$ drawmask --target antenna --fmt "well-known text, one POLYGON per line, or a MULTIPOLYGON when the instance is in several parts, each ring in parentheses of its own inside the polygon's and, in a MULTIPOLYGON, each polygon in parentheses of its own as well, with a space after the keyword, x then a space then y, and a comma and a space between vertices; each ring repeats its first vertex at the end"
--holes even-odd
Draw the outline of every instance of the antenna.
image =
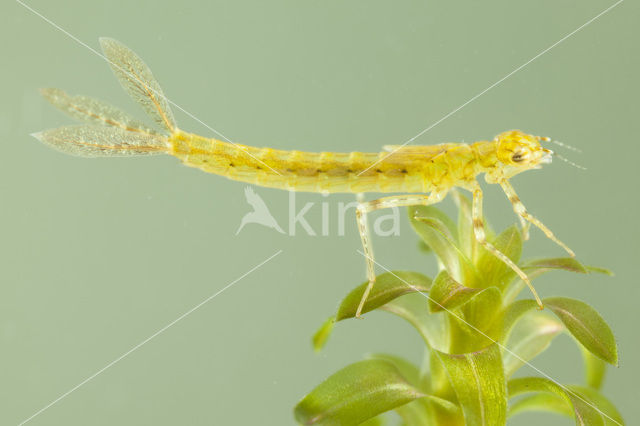
POLYGON ((550 142, 567 149, 571 150, 575 152, 582 153, 582 149, 581 151, 580 149, 564 143, 556 140, 553 140, 549 137, 538 136, 536 137, 539 141, 544 142, 550 142))
POLYGON ((556 153, 552 154, 559 159, 581 170, 587 170, 586 167, 584 167, 575 163, 556 153))
POLYGON ((581 151, 580 149, 567 144, 561 142, 556 140, 548 140, 551 142, 555 144, 565 148, 571 150, 575 152, 582 153, 582 149, 581 151))

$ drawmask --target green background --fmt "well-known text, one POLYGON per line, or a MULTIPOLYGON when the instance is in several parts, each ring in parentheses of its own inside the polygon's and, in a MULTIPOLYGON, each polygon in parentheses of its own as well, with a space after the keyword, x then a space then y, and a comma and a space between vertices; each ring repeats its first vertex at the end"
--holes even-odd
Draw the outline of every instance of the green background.
MULTIPOLYGON (((382 312, 339 324, 324 352, 313 354, 309 338, 346 292, 365 278, 355 221, 349 216, 346 236, 337 236, 334 220, 330 236, 308 237, 300 227, 295 238, 252 224, 235 236, 241 218, 248 210, 241 184, 185 167, 170 157, 89 160, 62 155, 38 143, 28 134, 72 122, 41 99, 36 89, 51 86, 100 98, 143 117, 142 111, 127 98, 103 60, 16 2, 4 1, 0 7, 2 51, 0 114, 0 260, 0 424, 18 424, 273 254, 283 253, 29 421, 34 425, 207 425, 293 424, 292 408, 299 398, 330 373, 370 352, 389 351, 419 361, 421 346, 417 334, 398 319, 382 312)), ((317 1, 28 1, 28 5, 94 49, 99 35, 117 38, 145 58, 171 100, 236 142, 287 149, 339 151, 376 151, 384 144, 402 144, 614 3, 607 1, 449 2, 317 1)), ((640 416, 638 318, 638 105, 637 5, 626 1, 434 127, 415 142, 422 144, 485 139, 511 127, 550 136, 582 148, 582 154, 556 149, 589 169, 585 172, 558 161, 542 170, 523 174, 512 181, 527 206, 577 252, 580 261, 614 269, 615 278, 554 273, 536 280, 541 296, 566 295, 592 303, 610 324, 619 341, 620 368, 611 370, 604 389, 631 425, 640 416)), ((434 276, 435 261, 416 250, 417 240, 404 217, 400 237, 375 238, 377 260, 388 268, 418 270, 434 276)), ((579 352, 565 335, 532 364, 563 383, 581 380, 579 352)), ((500 228, 516 220, 502 191, 485 183, 487 219, 500 228)), ((298 194, 297 203, 316 202, 307 219, 319 231, 321 202, 329 202, 333 222, 339 201, 353 201, 351 195, 298 194)), ((562 250, 535 230, 524 254, 531 257, 563 256, 562 250)), ((281 225, 287 226, 287 193, 257 187, 281 225)), ((514 417, 512 425, 573 424, 569 419, 533 414, 514 417)), ((213 137, 205 127, 174 108, 180 127, 213 137)))

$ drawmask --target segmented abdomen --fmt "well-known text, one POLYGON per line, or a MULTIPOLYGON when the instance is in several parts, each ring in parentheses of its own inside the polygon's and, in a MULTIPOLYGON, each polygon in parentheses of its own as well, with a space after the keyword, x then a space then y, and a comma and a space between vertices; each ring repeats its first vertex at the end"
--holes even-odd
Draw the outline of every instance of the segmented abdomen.
MULTIPOLYGON (((436 186, 451 186, 449 181, 453 178, 448 166, 446 155, 429 161, 419 155, 392 155, 388 152, 370 153, 352 152, 348 153, 287 151, 268 148, 258 148, 224 142, 191 134, 179 132, 170 137, 171 149, 170 153, 181 159, 186 165, 229 178, 262 186, 299 191, 336 193, 341 192, 359 193, 364 192, 429 192, 436 186)), ((467 150, 469 146, 461 145, 467 150)))

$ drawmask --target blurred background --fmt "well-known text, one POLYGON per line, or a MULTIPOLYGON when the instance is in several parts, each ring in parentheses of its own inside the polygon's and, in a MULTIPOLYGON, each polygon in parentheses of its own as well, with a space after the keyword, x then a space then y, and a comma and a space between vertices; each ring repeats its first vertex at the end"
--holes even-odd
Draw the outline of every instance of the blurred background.
MULTIPOLYGON (((354 218, 347 216, 345 236, 337 236, 337 205, 354 200, 348 195, 297 194, 298 208, 313 201, 306 220, 320 233, 321 203, 327 201, 331 219, 329 236, 310 236, 299 226, 295 238, 254 224, 235 234, 243 215, 248 212, 243 185, 179 165, 175 158, 81 159, 54 152, 28 134, 73 122, 41 99, 37 88, 54 87, 103 99, 144 119, 144 113, 123 93, 104 60, 16 1, 0 4, 2 51, 0 115, 0 266, 0 377, 0 424, 19 424, 280 250, 277 256, 29 421, 34 425, 294 424, 292 409, 298 400, 329 374, 371 352, 393 352, 418 362, 422 356, 420 339, 412 328, 386 313, 370 313, 365 320, 340 322, 323 353, 313 354, 309 338, 351 288, 365 280, 364 265, 354 218)), ((400 144, 430 126, 613 4, 609 1, 530 2, 336 1, 61 1, 29 0, 25 4, 95 50, 99 35, 117 38, 145 59, 171 100, 234 141, 257 146, 317 151, 377 151, 384 144, 400 144)), ((556 149, 587 168, 585 172, 559 161, 541 170, 520 175, 512 181, 528 208, 575 250, 581 262, 613 269, 615 277, 551 272, 536 281, 542 296, 562 295, 590 302, 610 324, 619 341, 620 367, 609 371, 604 390, 631 425, 640 414, 638 385, 640 348, 638 336, 638 157, 637 125, 638 107, 637 5, 627 0, 444 120, 416 140, 418 144, 487 139, 511 127, 552 137, 583 149, 583 154, 556 149)), ((403 210, 400 236, 374 238, 377 260, 390 269, 417 270, 434 277, 437 268, 432 258, 420 252, 403 210)), ((562 335, 533 365, 566 384, 583 380, 579 351, 568 337, 562 335)), ((484 184, 486 217, 498 229, 517 221, 501 189, 484 184)), ((289 217, 287 192, 254 187, 285 229, 289 217)), ((535 230, 525 248, 525 257, 563 257, 563 251, 535 230)), ((542 413, 514 417, 512 425, 573 424, 570 420, 542 413)), ((181 129, 215 137, 210 129, 174 108, 181 129)), ((453 213, 451 199, 441 205, 453 213)), ((536 374, 526 366, 522 374, 536 374)))

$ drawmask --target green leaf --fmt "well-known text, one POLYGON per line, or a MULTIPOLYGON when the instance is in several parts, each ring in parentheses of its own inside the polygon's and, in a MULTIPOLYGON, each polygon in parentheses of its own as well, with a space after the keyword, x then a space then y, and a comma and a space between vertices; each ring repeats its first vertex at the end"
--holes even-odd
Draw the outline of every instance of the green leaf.
POLYGON ((573 299, 561 297, 545 298, 543 302, 545 306, 555 313, 564 324, 572 335, 587 349, 592 353, 610 364, 617 365, 618 360, 617 353, 617 348, 614 336, 607 324, 597 312, 597 311, 587 304, 581 301, 573 299))
POLYGON ((487 426, 504 425, 506 420, 506 390, 500 351, 497 345, 493 344, 482 350, 475 352, 455 355, 434 351, 437 357, 447 372, 448 377, 454 389, 463 412, 466 426, 487 426))
MULTIPOLYGON (((423 393, 419 389, 408 382, 394 364, 384 359, 372 359, 351 364, 331 376, 319 385, 299 402, 294 411, 296 420, 304 425, 345 425, 360 424, 366 421, 374 421, 370 424, 381 424, 372 419, 380 414, 394 409, 401 410, 407 403, 428 401, 446 412, 455 413, 459 410, 456 405, 444 399, 423 393)), ((384 356, 397 362, 400 358, 384 356)), ((423 404, 425 412, 431 405, 423 404)), ((415 416, 417 407, 410 408, 415 416)), ((403 367, 408 365, 403 361, 403 367)), ((406 414, 410 411, 402 411, 406 414)))
MULTIPOLYGON (((438 356, 438 350, 429 350, 428 357, 425 361, 429 366, 429 380, 431 393, 449 401, 455 404, 455 411, 451 410, 447 410, 438 405, 426 402, 429 407, 429 412, 432 417, 432 421, 427 424, 454 426, 464 426, 465 424, 463 413, 458 403, 457 396, 448 377, 448 373, 438 356)), ((438 316, 443 317, 443 315, 438 316)))
POLYGON ((445 367, 439 358, 438 350, 429 350, 429 376, 430 388, 432 393, 457 404, 458 402, 456 393, 448 377, 448 373, 445 367))
POLYGON ((573 414, 577 425, 592 426, 604 425, 602 417, 596 410, 574 393, 567 388, 563 387, 548 379, 536 377, 514 379, 510 380, 507 385, 510 399, 511 398, 521 394, 533 392, 543 392, 553 394, 563 399, 573 410, 573 414))
POLYGON ((451 343, 449 353, 462 353, 471 352, 487 346, 499 339, 502 328, 502 314, 503 316, 501 293, 497 287, 489 287, 479 292, 454 312, 449 312, 451 343))
POLYGON ((604 420, 604 424, 607 426, 621 426, 625 424, 621 415, 615 406, 605 397, 595 389, 581 386, 571 385, 573 386, 569 386, 570 390, 578 394, 589 402, 602 413, 604 420))
MULTIPOLYGON (((575 259, 570 258, 546 258, 528 261, 521 265, 521 268, 528 276, 532 280, 543 274, 552 270, 562 270, 579 273, 588 273, 587 268, 575 259)), ((525 283, 521 279, 516 279, 508 286, 504 293, 504 300, 508 302, 513 301, 517 296, 525 287, 525 283)), ((510 276, 516 278, 515 273, 510 276)))
POLYGON ((480 291, 479 289, 469 288, 462 285, 453 279, 446 270, 442 270, 436 277, 431 288, 429 302, 429 308, 431 312, 438 312, 444 310, 451 310, 467 302, 480 291))
MULTIPOLYGON (((479 275, 482 276, 485 286, 495 286, 502 288, 512 280, 514 273, 511 268, 486 249, 482 248, 480 252, 481 253, 476 264, 479 275)), ((523 243, 521 233, 516 225, 512 225, 496 237, 492 242, 493 245, 515 263, 517 264, 521 255, 523 243)))
POLYGON ((527 362, 548 348, 551 342, 564 328, 563 324, 555 318, 536 312, 532 312, 519 320, 512 331, 507 344, 503 356, 505 375, 508 378, 527 362))
MULTIPOLYGON (((561 297, 543 299, 543 304, 557 316, 564 324, 569 332, 586 348, 595 355, 607 362, 617 366, 617 349, 614 336, 607 324, 595 310, 585 303, 577 300, 561 297)), ((505 310, 501 337, 503 342, 507 339, 512 328, 518 319, 527 312, 535 308, 537 304, 532 300, 520 300, 510 304, 505 310)))
POLYGON ((588 272, 599 273, 610 276, 615 276, 614 272, 608 269, 600 267, 590 266, 585 266, 588 271, 588 272))
POLYGON ((312 341, 313 347, 316 352, 320 351, 325 345, 332 331, 335 321, 335 317, 331 316, 326 320, 313 336, 312 341))
POLYGON ((404 319, 412 325, 419 333, 428 347, 433 347, 444 350, 448 347, 445 333, 442 333, 445 327, 445 318, 441 315, 435 315, 429 314, 428 305, 428 298, 423 293, 414 293, 394 300, 381 307, 380 309, 394 314, 404 319))
POLYGON ((431 423, 431 415, 424 401, 420 400, 416 400, 395 409, 402 420, 404 426, 414 426, 427 425, 431 423))
POLYGON ((513 328, 518 320, 525 314, 533 309, 537 308, 537 303, 533 300, 525 299, 523 300, 519 300, 511 303, 504 309, 502 329, 500 342, 504 344, 507 340, 513 328))
MULTIPOLYGON (((428 292, 431 285, 431 279, 422 274, 416 272, 402 271, 391 271, 377 276, 375 284, 366 301, 363 308, 362 313, 366 313, 375 309, 402 295, 418 291, 421 292, 428 292)), ((354 317, 357 309, 368 283, 369 282, 365 282, 353 290, 344 298, 339 307, 336 316, 336 321, 354 317)))
POLYGON ((472 208, 471 200, 467 196, 463 195, 460 191, 456 190, 451 193, 458 208, 458 243, 461 249, 467 258, 473 259, 477 248, 477 243, 473 231, 472 208))
POLYGON ((431 396, 430 397, 417 400, 396 408, 395 410, 401 418, 404 426, 421 426, 433 424, 439 422, 434 424, 446 424, 452 426, 462 424, 459 420, 461 416, 460 408, 456 405, 445 399, 437 397, 431 396), (446 423, 442 422, 446 419, 446 423))
POLYGON ((315 388, 298 403, 294 410, 296 421, 306 425, 355 425, 426 395, 408 383, 391 363, 380 360, 365 360, 350 365, 338 371, 315 388))
POLYGON ((588 386, 596 390, 601 389, 606 371, 606 363, 601 359, 595 356, 582 345, 578 344, 581 350, 583 356, 585 376, 585 381, 588 386))
POLYGON ((446 226, 446 233, 455 241, 457 238, 457 225, 448 215, 438 208, 434 206, 413 206, 416 207, 415 211, 419 212, 418 216, 424 218, 431 218, 436 220, 446 226))
POLYGON ((428 384, 421 379, 420 371, 418 367, 404 358, 395 355, 379 353, 367 355, 367 359, 373 359, 388 362, 396 367, 405 380, 417 388, 428 393, 428 384))
POLYGON ((422 240, 419 240, 418 243, 418 249, 424 253, 428 253, 428 254, 432 253, 432 249, 422 240))
POLYGON ((521 267, 525 272, 532 270, 548 270, 557 269, 580 273, 588 273, 587 268, 574 258, 568 257, 562 258, 547 258, 529 261, 523 264, 521 267))
POLYGON ((476 269, 474 265, 457 244, 456 239, 457 229, 454 223, 444 213, 432 206, 416 206, 409 208, 409 212, 411 223, 415 230, 422 238, 424 243, 434 251, 440 264, 453 276, 460 279, 464 278, 471 285, 481 282, 476 269))
POLYGON ((413 206, 408 208, 410 222, 414 230, 422 239, 435 253, 439 261, 453 276, 457 276, 459 269, 458 257, 461 252, 459 248, 455 245, 452 228, 456 227, 450 223, 450 219, 446 220, 442 218, 447 217, 437 209, 430 206, 413 206))
POLYGON ((509 418, 521 413, 531 411, 537 411, 550 412, 567 416, 573 418, 574 414, 572 408, 565 399, 555 394, 547 393, 533 393, 524 397, 509 405, 507 416, 509 418))
MULTIPOLYGON (((479 251, 478 248, 479 245, 476 240, 473 229, 472 210, 472 203, 470 198, 462 193, 458 190, 452 190, 452 196, 458 208, 458 243, 464 255, 469 259, 474 260, 479 251)), ((495 237, 495 233, 486 219, 484 225, 486 237, 488 241, 493 241, 495 237)), ((464 280, 465 283, 472 284, 464 280)))
POLYGON ((380 415, 375 417, 374 417, 364 422, 360 423, 360 425, 358 426, 382 426, 386 424, 384 415, 380 415))
MULTIPOLYGON (((543 274, 552 270, 563 270, 578 273, 600 273, 612 276, 612 272, 606 269, 584 265, 575 259, 576 258, 547 258, 528 261, 521 265, 521 269, 525 271, 531 280, 543 274)), ((509 301, 514 300, 526 285, 520 280, 516 280, 510 284, 504 295, 504 300, 509 301)))
MULTIPOLYGON (((431 279, 422 274, 416 272, 400 271, 392 271, 380 275, 376 278, 376 282, 363 308, 363 313, 373 310, 391 301, 400 296, 416 291, 425 292, 429 290, 431 283, 431 279)), ((368 283, 367 281, 353 290, 344 298, 339 307, 336 315, 329 318, 321 325, 312 338, 313 347, 315 351, 321 350, 325 345, 332 331, 335 322, 354 317, 359 303, 368 283)))
MULTIPOLYGON (((461 252, 459 256, 460 260, 461 274, 460 280, 468 287, 476 287, 481 286, 485 283, 479 274, 475 265, 475 261, 479 252, 479 244, 475 238, 473 229, 472 210, 472 204, 470 199, 459 191, 453 190, 452 195, 458 208, 458 226, 457 230, 458 238, 457 243, 460 248, 461 252)), ((487 222, 485 222, 485 233, 489 241, 494 240, 494 233, 487 222)))
MULTIPOLYGON (((574 386, 563 386, 545 378, 535 377, 529 377, 509 380, 508 385, 509 399, 522 394, 533 392, 540 392, 552 394, 562 398, 571 409, 577 425, 591 426, 610 425, 609 421, 613 419, 623 424, 619 415, 613 406, 595 390, 574 386)), ((548 411, 557 412, 562 412, 562 410, 557 410, 557 403, 549 407, 548 411)))

